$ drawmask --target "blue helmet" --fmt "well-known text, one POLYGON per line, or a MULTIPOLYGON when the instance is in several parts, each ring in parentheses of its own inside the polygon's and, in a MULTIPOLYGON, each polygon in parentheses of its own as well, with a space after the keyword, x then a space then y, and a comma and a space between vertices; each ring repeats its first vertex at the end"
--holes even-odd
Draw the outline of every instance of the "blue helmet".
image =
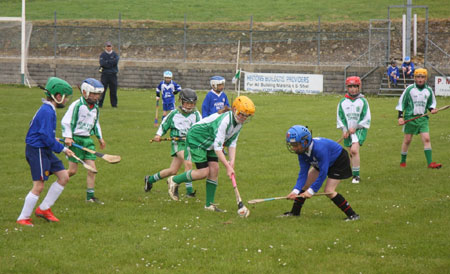
POLYGON ((210 86, 215 90, 216 90, 218 85, 223 84, 225 84, 225 78, 221 76, 214 76, 210 78, 210 86))
POLYGON ((411 60, 409 56, 406 56, 404 60, 404 62, 410 62, 410 60, 411 60))
POLYGON ((166 71, 163 73, 163 77, 166 78, 172 78, 173 76, 172 72, 170 71, 166 71))
POLYGON ((309 131, 307 127, 300 125, 295 125, 290 128, 289 129, 286 134, 286 143, 290 151, 293 152, 290 146, 293 143, 300 143, 303 148, 307 148, 311 144, 312 138, 311 132, 309 131), (306 143, 304 142, 307 141, 306 143))

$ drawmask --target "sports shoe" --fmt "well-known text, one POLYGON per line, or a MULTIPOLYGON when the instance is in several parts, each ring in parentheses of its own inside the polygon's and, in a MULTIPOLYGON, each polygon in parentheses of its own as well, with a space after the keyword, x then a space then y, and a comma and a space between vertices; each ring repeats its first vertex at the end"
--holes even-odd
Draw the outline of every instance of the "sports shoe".
POLYGON ((207 206, 205 205, 204 209, 210 211, 219 212, 223 212, 223 213, 227 212, 227 210, 223 210, 218 208, 216 204, 212 204, 211 202, 210 206, 207 206))
POLYGON ((353 176, 352 183, 354 184, 358 184, 360 181, 360 176, 353 176))
POLYGON ((32 219, 30 218, 26 219, 17 220, 16 223, 22 225, 22 226, 26 226, 33 227, 34 226, 32 222, 31 223, 32 219))
POLYGON ((400 167, 404 167, 402 168, 406 167, 406 162, 402 162, 401 164, 400 162, 400 167))
POLYGON ((289 211, 290 212, 286 212, 281 215, 277 216, 278 217, 282 218, 287 217, 298 217, 301 215, 299 214, 294 214, 293 212, 289 211))
POLYGON ((359 218, 361 217, 357 214, 354 214, 350 216, 343 220, 347 221, 345 222, 349 221, 353 221, 361 219, 359 218))
POLYGON ((96 197, 92 197, 92 198, 86 200, 87 203, 95 203, 99 204, 104 205, 104 202, 103 202, 97 198, 96 197))
POLYGON ((151 175, 146 175, 144 179, 145 185, 145 189, 144 187, 145 192, 149 192, 152 188, 153 187, 153 183, 149 182, 148 180, 150 176, 151 175))
POLYGON ((38 207, 35 212, 35 214, 38 218, 39 217, 43 218, 49 222, 59 222, 59 219, 56 218, 52 212, 50 208, 46 210, 41 210, 40 207, 38 207))
POLYGON ((187 194, 186 195, 187 198, 195 198, 196 196, 196 189, 194 192, 187 194))
POLYGON ((168 188, 168 193, 171 198, 176 201, 180 200, 179 199, 178 191, 178 187, 179 185, 172 181, 174 176, 170 176, 167 180, 168 188))
POLYGON ((442 164, 434 162, 430 163, 428 166, 428 168, 437 169, 441 168, 442 166, 442 164))

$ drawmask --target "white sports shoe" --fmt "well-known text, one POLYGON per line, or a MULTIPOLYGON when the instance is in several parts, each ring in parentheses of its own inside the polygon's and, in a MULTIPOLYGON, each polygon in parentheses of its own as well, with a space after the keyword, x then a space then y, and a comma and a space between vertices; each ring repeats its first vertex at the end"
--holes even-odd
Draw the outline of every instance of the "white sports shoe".
POLYGON ((179 185, 172 181, 174 176, 170 176, 167 180, 168 188, 168 193, 172 200, 179 201, 178 188, 179 185))
POLYGON ((360 177, 358 176, 353 176, 352 182, 353 184, 357 184, 360 183, 360 177))
POLYGON ((225 212, 223 213, 227 212, 227 210, 223 210, 218 208, 217 205, 211 203, 210 206, 206 207, 208 206, 205 205, 204 209, 209 211, 220 212, 225 212))

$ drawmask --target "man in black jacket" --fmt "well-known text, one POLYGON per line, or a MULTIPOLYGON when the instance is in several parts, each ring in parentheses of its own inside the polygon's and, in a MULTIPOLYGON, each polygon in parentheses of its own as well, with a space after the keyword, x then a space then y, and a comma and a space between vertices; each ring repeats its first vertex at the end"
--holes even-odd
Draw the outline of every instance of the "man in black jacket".
POLYGON ((101 81, 104 87, 104 91, 101 98, 99 102, 99 107, 102 107, 106 92, 109 86, 110 92, 110 101, 113 108, 117 108, 117 78, 119 57, 113 50, 111 42, 105 42, 105 50, 100 56, 99 62, 100 62, 101 81))

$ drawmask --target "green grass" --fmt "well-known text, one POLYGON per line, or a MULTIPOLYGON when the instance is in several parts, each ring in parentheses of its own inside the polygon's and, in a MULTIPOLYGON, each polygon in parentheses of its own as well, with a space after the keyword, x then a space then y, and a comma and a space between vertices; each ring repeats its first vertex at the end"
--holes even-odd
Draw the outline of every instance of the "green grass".
MULTIPOLYGON (((155 111, 153 90, 119 90, 119 109, 112 109, 107 102, 101 112, 101 123, 107 146, 105 153, 122 155, 122 162, 114 166, 97 159, 96 195, 106 202, 104 206, 85 204, 86 171, 80 167, 78 174, 72 178, 53 208, 60 223, 50 223, 34 218, 35 228, 19 227, 14 223, 22 208, 24 198, 31 188, 31 180, 24 154, 24 140, 29 122, 41 104, 42 90, 0 85, 0 166, 2 178, 0 217, 0 273, 138 273, 151 272, 164 273, 398 273, 449 273, 450 179, 449 136, 450 112, 444 112, 431 116, 430 123, 434 159, 444 165, 440 170, 427 170, 421 142, 415 136, 409 152, 407 169, 399 169, 400 149, 403 135, 396 123, 396 98, 369 97, 373 121, 367 141, 361 150, 362 183, 354 185, 347 179, 337 188, 362 217, 360 221, 348 223, 341 220, 345 217, 326 197, 319 196, 306 201, 301 218, 285 219, 275 217, 291 208, 291 202, 281 200, 250 206, 251 214, 247 220, 237 217, 235 199, 231 184, 222 166, 216 200, 229 213, 221 214, 204 211, 205 181, 194 182, 199 200, 170 201, 165 180, 157 182, 150 194, 143 191, 143 177, 170 166, 169 143, 151 144, 147 141, 157 132, 152 125, 155 111)), ((295 156, 287 151, 284 142, 286 129, 295 124, 308 124, 315 135, 338 140, 339 132, 335 127, 335 109, 341 95, 307 96, 287 94, 249 94, 256 104, 256 116, 244 127, 238 143, 236 167, 238 187, 244 200, 287 195, 295 183, 298 172, 298 163, 295 156)), ((438 106, 450 104, 450 98, 439 97, 438 106)), ((51 177, 41 197, 40 202, 55 178, 51 177)), ((59 121, 66 110, 58 110, 59 121)), ((201 91, 199 102, 203 100, 205 93, 201 91)), ((57 136, 61 132, 58 123, 57 136)))
MULTIPOLYGON (((367 21, 371 19, 387 18, 387 7, 394 5, 404 5, 407 1, 399 0, 394 1, 384 0, 375 1, 371 0, 349 0, 345 1, 313 0, 255 0, 241 1, 237 0, 221 1, 215 0, 207 1, 203 0, 187 1, 176 0, 172 1, 116 0, 100 0, 94 1, 86 0, 59 1, 55 0, 36 0, 27 2, 27 20, 53 20, 54 11, 56 11, 59 19, 105 19, 116 20, 120 11, 123 20, 140 20, 183 21, 185 13, 189 21, 212 22, 225 22, 248 21, 252 14, 255 22, 292 22, 317 21, 319 15, 324 22, 345 21, 367 21)), ((428 6, 430 18, 447 18, 450 13, 450 8, 446 0, 415 0, 412 4, 428 6)), ((21 16, 21 1, 13 0, 0 1, 0 16, 21 16)), ((406 13, 403 9, 395 8, 391 10, 391 18, 401 18, 401 14, 406 13)), ((425 9, 414 10, 421 18, 425 17, 425 9)))

